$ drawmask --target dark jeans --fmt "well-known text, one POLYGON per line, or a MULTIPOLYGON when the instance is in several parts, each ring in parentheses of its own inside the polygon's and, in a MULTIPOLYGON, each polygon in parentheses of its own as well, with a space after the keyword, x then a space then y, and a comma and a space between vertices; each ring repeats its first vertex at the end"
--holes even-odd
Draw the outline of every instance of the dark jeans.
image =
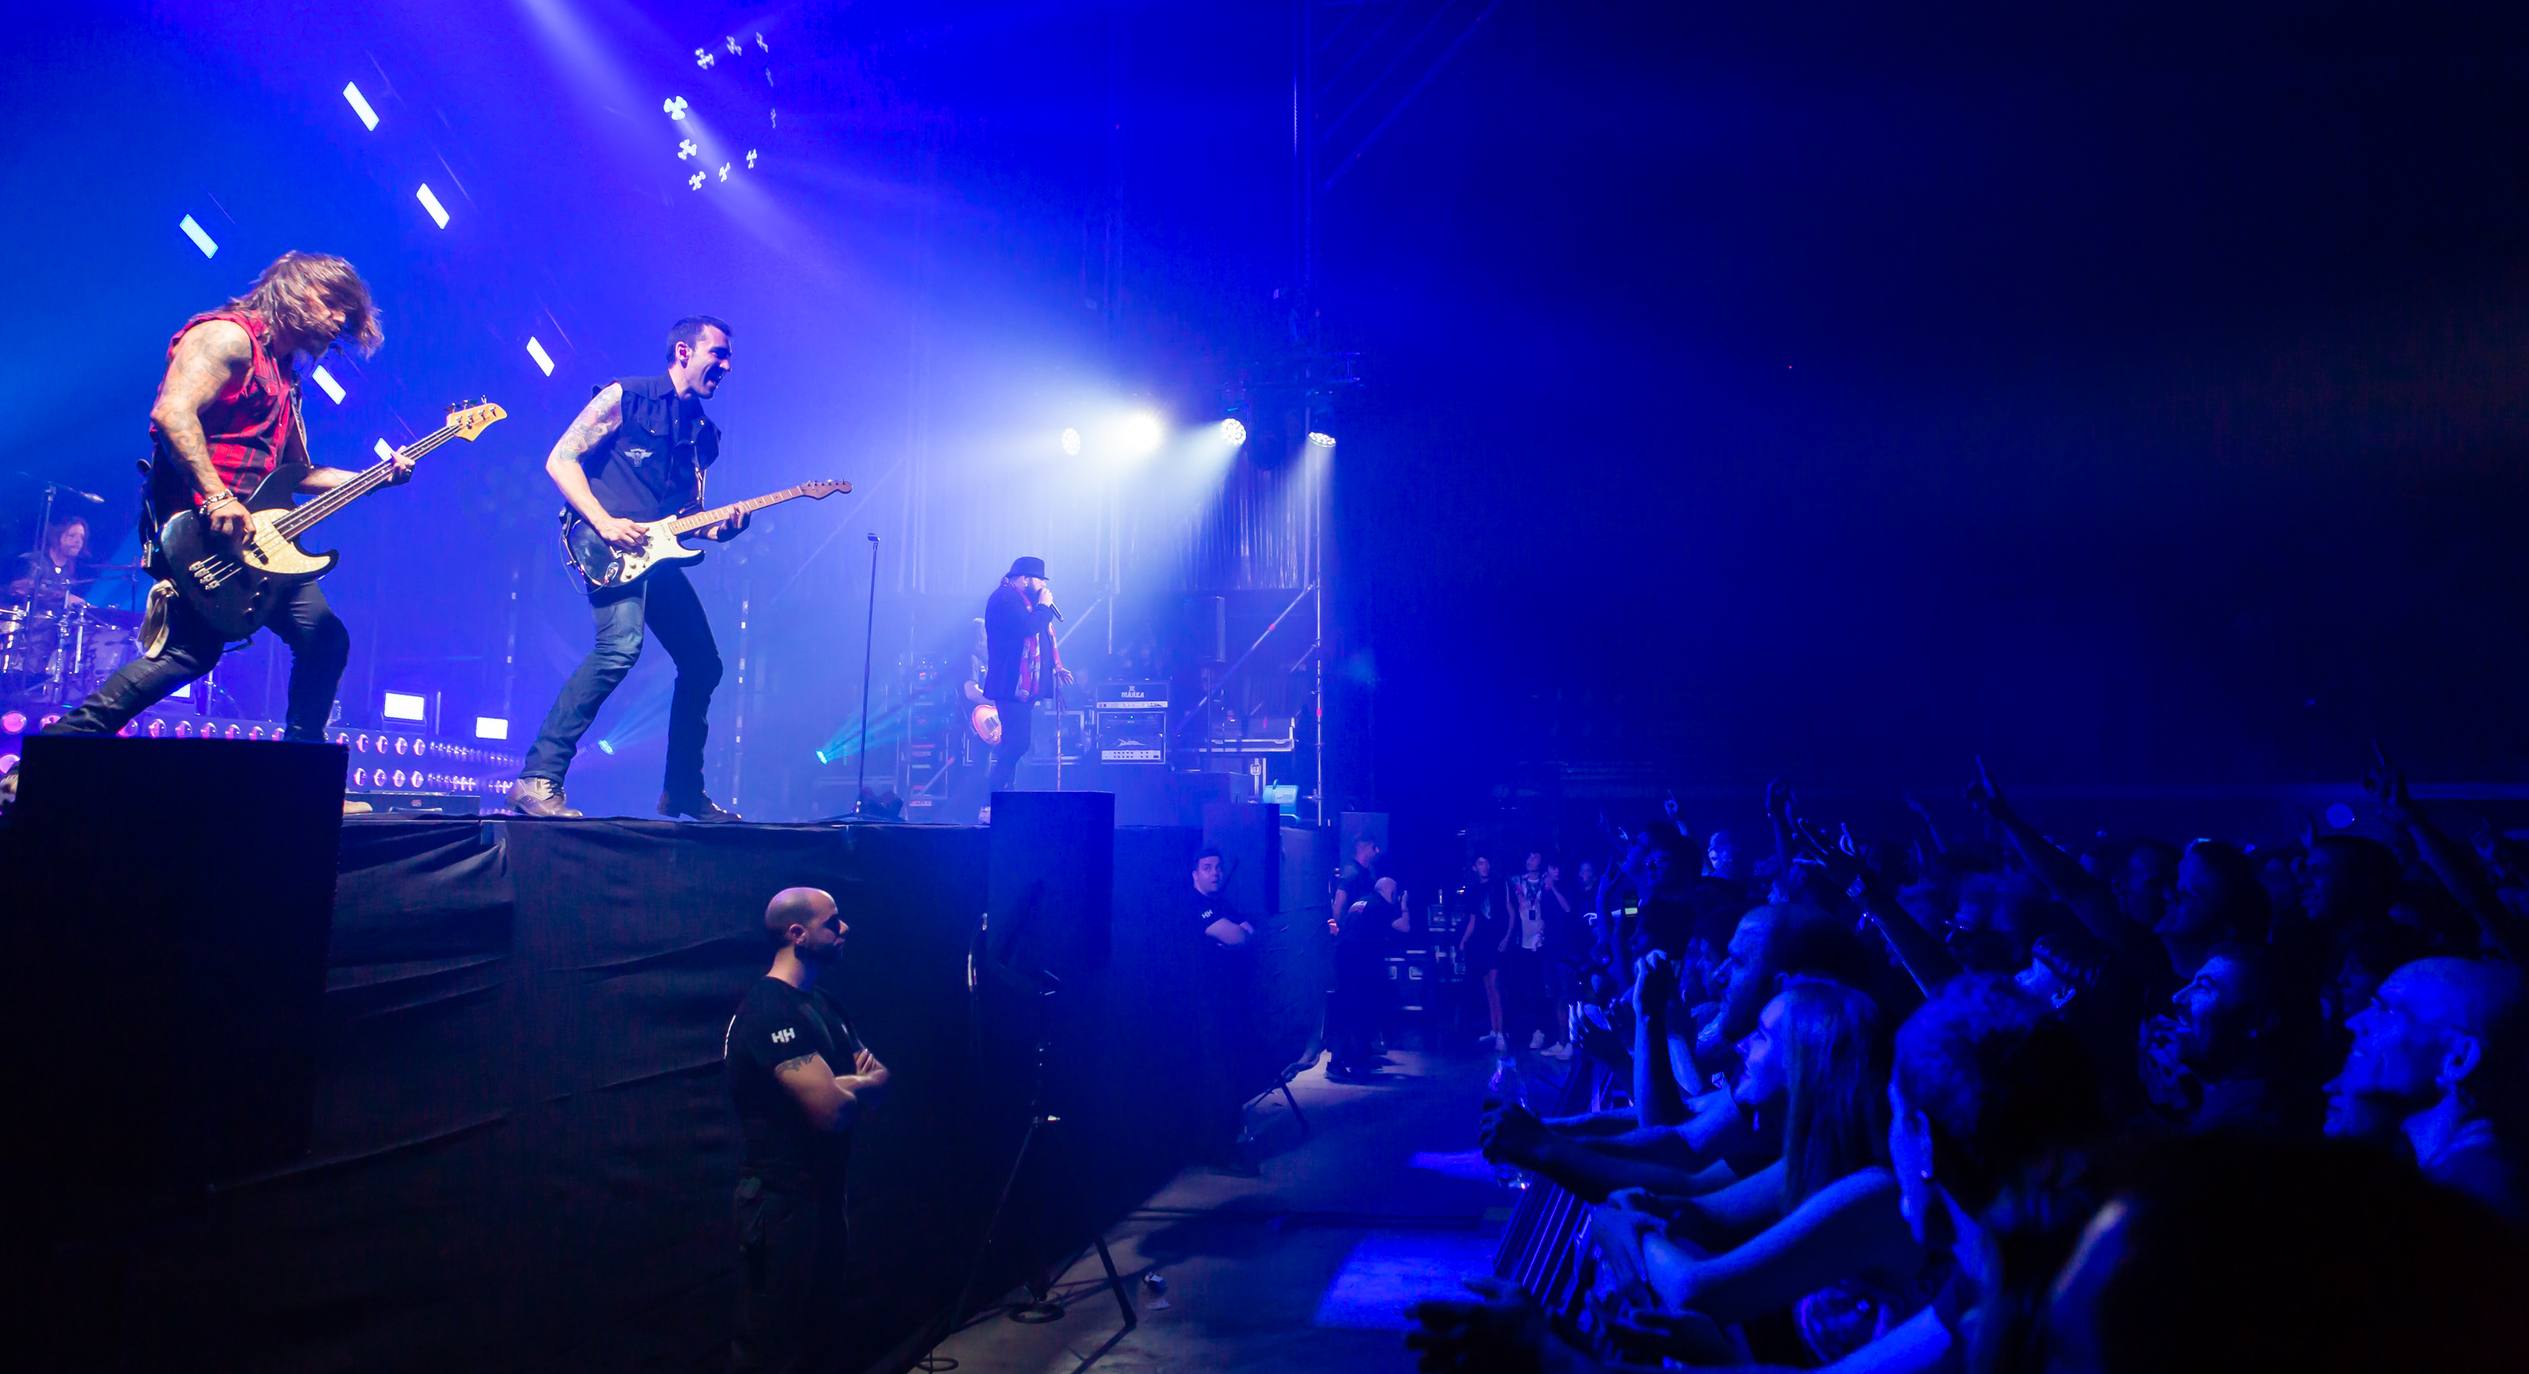
POLYGON ((1335 986, 1327 1008, 1327 1040, 1332 1059, 1331 1067, 1347 1070, 1368 1068, 1374 1060, 1383 1002, 1387 992, 1385 957, 1378 947, 1366 942, 1355 948, 1339 942, 1334 955, 1335 986))
POLYGON ((669 714, 663 790, 673 799, 690 800, 703 794, 702 754, 710 698, 724 671, 712 632, 698 599, 680 567, 659 569, 632 586, 594 594, 590 599, 596 632, 595 647, 567 680, 544 721, 521 770, 522 777, 563 781, 580 741, 606 699, 624 678, 642 651, 645 625, 673 659, 677 672, 669 714))
MULTIPOLYGON (((88 699, 50 728, 53 734, 109 735, 183 684, 200 678, 218 663, 225 649, 224 637, 180 599, 170 606, 167 644, 158 658, 137 657, 112 674, 88 699)), ((301 582, 279 605, 267 627, 292 649, 285 736, 294 740, 321 742, 349 650, 349 633, 330 608, 316 581, 301 582)))
POLYGON ((1011 789, 1020 760, 1027 754, 1032 742, 1032 703, 996 700, 1003 731, 1001 744, 993 751, 988 790, 994 792, 1011 789))
POLYGON ((742 1178, 736 1189, 733 1208, 740 1245, 740 1292, 737 1328, 730 1355, 734 1371, 825 1371, 832 1367, 840 1322, 848 1231, 840 1197, 825 1202, 814 1196, 769 1187, 759 1178, 742 1178))
POLYGON ((1549 1023, 1546 1001, 1545 964, 1539 952, 1525 949, 1515 943, 1502 955, 1500 986, 1506 1036, 1512 1049, 1524 1048, 1534 1032, 1543 1031, 1551 1042, 1560 1037, 1561 1031, 1549 1023))

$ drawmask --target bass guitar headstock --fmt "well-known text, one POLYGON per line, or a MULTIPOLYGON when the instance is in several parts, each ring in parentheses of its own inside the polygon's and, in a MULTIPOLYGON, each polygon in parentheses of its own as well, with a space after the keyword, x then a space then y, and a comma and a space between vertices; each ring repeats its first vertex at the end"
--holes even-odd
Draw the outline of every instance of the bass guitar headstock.
POLYGON ((455 433, 455 437, 471 442, 485 429, 506 417, 504 408, 485 399, 480 399, 471 405, 459 403, 450 407, 447 417, 447 424, 455 433))

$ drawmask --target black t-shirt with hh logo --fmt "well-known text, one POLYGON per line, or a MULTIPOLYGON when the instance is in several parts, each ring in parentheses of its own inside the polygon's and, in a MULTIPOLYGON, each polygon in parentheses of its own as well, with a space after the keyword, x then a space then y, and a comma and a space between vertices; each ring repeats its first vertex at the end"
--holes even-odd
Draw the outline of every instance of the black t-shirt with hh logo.
POLYGON ((774 1072, 781 1063, 815 1054, 838 1076, 850 1074, 861 1044, 821 989, 802 990, 768 974, 750 987, 728 1027, 724 1041, 725 1072, 742 1131, 741 1173, 781 1189, 841 1196, 848 1161, 851 1131, 829 1133, 818 1130, 774 1072))

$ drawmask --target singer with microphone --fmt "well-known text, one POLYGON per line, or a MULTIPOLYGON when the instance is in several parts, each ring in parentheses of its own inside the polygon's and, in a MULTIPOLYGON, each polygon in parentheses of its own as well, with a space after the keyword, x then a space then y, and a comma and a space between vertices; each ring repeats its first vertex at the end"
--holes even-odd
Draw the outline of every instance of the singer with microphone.
POLYGON ((1001 741, 993 751, 988 787, 995 792, 1011 789, 1018 764, 1031 745, 1033 702, 1050 697, 1073 676, 1061 663, 1053 625, 1064 618, 1053 600, 1043 559, 1024 555, 1016 559, 985 605, 987 661, 983 692, 997 707, 1002 727, 1001 741))

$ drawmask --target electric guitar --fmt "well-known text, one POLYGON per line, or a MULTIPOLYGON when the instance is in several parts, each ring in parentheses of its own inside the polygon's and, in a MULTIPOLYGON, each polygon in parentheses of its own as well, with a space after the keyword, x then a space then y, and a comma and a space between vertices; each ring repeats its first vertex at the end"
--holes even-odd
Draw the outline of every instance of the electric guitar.
MULTIPOLYGON (((384 459, 341 484, 294 506, 293 498, 310 468, 293 463, 269 474, 246 501, 251 523, 247 534, 236 544, 214 533, 198 509, 181 509, 165 521, 155 537, 162 576, 205 621, 232 640, 244 638, 263 625, 295 586, 323 576, 339 562, 339 552, 309 553, 296 542, 315 525, 396 477, 395 460, 384 459)), ((399 450, 399 456, 419 457, 451 439, 472 440, 507 414, 500 405, 483 401, 471 406, 451 408, 446 425, 399 450)))
POLYGON ((661 566, 701 560, 705 551, 682 543, 680 536, 714 526, 741 515, 795 499, 819 499, 853 490, 849 481, 829 480, 803 483, 775 492, 680 517, 648 521, 644 546, 627 552, 609 545, 586 520, 567 508, 562 514, 562 544, 565 561, 592 591, 630 586, 661 566))
POLYGON ((969 727, 977 738, 988 747, 998 749, 1002 742, 1004 728, 997 705, 989 700, 982 700, 969 707, 967 719, 969 727))

